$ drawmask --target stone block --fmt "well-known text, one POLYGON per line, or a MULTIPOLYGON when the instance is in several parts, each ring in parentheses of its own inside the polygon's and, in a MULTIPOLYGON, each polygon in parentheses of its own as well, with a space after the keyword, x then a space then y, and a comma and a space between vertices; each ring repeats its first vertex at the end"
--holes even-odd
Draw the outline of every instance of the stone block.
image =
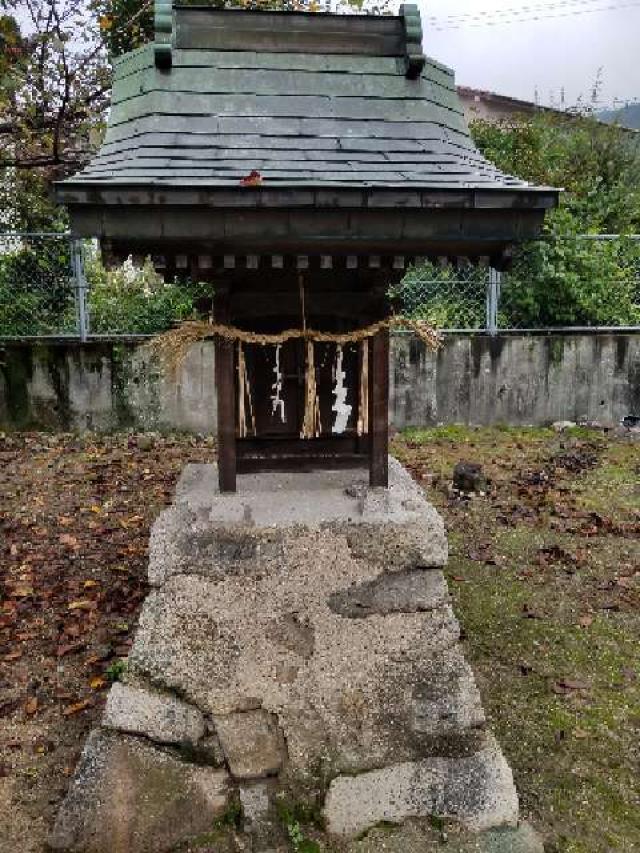
POLYGON ((102 722, 105 727, 133 734, 140 734, 160 743, 187 743, 195 745, 205 734, 205 721, 201 712, 193 706, 171 695, 155 693, 136 686, 116 682, 111 689, 107 701, 102 722))
POLYGON ((334 613, 349 618, 363 618, 374 614, 385 615, 392 613, 413 613, 430 611, 448 602, 449 598, 447 586, 442 572, 438 570, 413 569, 391 573, 385 573, 370 581, 333 594, 329 599, 329 606, 334 613))
POLYGON ((189 466, 179 483, 176 503, 160 515, 153 527, 150 543, 149 580, 152 585, 160 586, 173 575, 188 573, 218 579, 230 574, 259 573, 283 558, 286 538, 299 527, 307 531, 326 527, 348 537, 354 556, 372 561, 389 572, 421 566, 444 566, 447 558, 447 543, 443 522, 436 510, 427 502, 422 491, 396 459, 389 458, 389 490, 369 489, 364 482, 354 481, 354 472, 319 472, 311 478, 304 474, 241 475, 238 479, 238 493, 219 495, 215 466, 189 466))
POLYGON ((325 803, 325 816, 328 830, 331 834, 353 837, 382 822, 400 823, 409 818, 437 816, 454 819, 471 831, 481 831, 501 826, 516 826, 518 818, 518 800, 510 768, 495 741, 491 737, 484 749, 469 757, 455 758, 434 758, 394 765, 355 776, 341 776, 332 781, 325 803))
POLYGON ((459 649, 454 648, 424 661, 420 668, 413 691, 410 728, 417 733, 441 737, 482 726, 486 721, 479 692, 472 671, 459 649))
POLYGON ((230 770, 234 777, 242 779, 258 778, 276 774, 282 767, 286 758, 284 739, 275 715, 262 710, 256 710, 214 717, 214 721, 218 737, 230 770))
POLYGON ((60 809, 48 843, 51 849, 68 853, 160 853, 210 830, 215 821, 223 815, 230 805, 229 777, 226 771, 186 764, 159 748, 137 738, 101 730, 94 730, 88 738, 69 791, 60 809))
POLYGON ((373 829, 363 838, 349 843, 345 853, 417 853, 424 853, 441 850, 445 853, 544 853, 544 847, 537 833, 526 822, 516 827, 503 827, 479 833, 462 832, 459 827, 447 826, 445 843, 442 837, 442 833, 431 826, 429 821, 421 821, 413 819, 400 826, 392 828, 388 826, 373 829))

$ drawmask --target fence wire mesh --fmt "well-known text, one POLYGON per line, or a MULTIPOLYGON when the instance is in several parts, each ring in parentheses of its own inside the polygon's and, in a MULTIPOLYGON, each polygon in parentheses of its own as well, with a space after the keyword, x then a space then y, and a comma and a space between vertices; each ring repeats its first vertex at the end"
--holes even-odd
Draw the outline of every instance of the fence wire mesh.
MULTIPOLYGON (((640 327, 640 236, 614 236, 548 238, 517 248, 511 271, 502 274, 483 264, 421 260, 408 269, 403 280, 388 291, 396 310, 416 319, 425 319, 442 330, 483 331, 593 327, 640 327)), ((109 270, 103 265, 97 240, 78 240, 64 234, 0 234, 0 338, 52 336, 126 335, 155 334, 186 318, 210 315, 215 284, 192 281, 185 274, 165 281, 165 271, 154 258, 131 260, 109 270)))
POLYGON ((402 281, 390 289, 389 294, 400 312, 414 319, 424 320, 441 329, 484 330, 487 323, 487 292, 490 272, 488 267, 464 263, 454 264, 423 261, 411 267, 402 281))
POLYGON ((78 335, 78 316, 76 294, 76 278, 72 270, 72 244, 68 235, 58 234, 0 234, 0 336, 7 337, 50 335, 78 335))

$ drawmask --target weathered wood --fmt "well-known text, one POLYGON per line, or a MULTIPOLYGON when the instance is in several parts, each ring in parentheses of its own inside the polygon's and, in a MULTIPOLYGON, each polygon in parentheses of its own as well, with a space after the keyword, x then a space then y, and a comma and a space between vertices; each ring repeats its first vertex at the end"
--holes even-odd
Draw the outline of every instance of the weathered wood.
MULTIPOLYGON (((319 72, 331 72, 335 74, 378 75, 386 76, 403 74, 403 63, 401 57, 391 57, 339 54, 305 54, 288 52, 268 53, 264 52, 173 48, 173 70, 180 68, 209 68, 251 70, 281 70, 300 73, 319 72)), ((152 64, 147 46, 112 60, 118 78, 123 80, 148 68, 152 64)), ((455 93, 455 80, 453 70, 428 57, 421 76, 455 93)))
POLYGON ((327 119, 331 120, 403 122, 433 122, 464 134, 466 130, 466 123, 462 113, 429 101, 426 97, 388 98, 371 98, 358 96, 334 98, 328 92, 320 95, 261 95, 237 93, 227 94, 202 94, 187 92, 155 91, 138 95, 113 104, 110 114, 110 124, 115 125, 147 116, 161 115, 205 117, 213 115, 222 117, 269 116, 276 118, 301 118, 312 115, 315 120, 327 119))
POLYGON ((202 67, 174 68, 168 77, 155 69, 145 69, 118 81, 113 93, 114 104, 139 95, 158 91, 178 93, 211 94, 226 94, 249 93, 262 96, 277 95, 302 96, 330 93, 333 98, 350 97, 385 98, 407 100, 423 98, 459 113, 463 112, 457 93, 428 79, 422 79, 409 88, 404 78, 395 71, 388 75, 345 74, 340 76, 331 71, 323 72, 304 71, 293 75, 290 70, 261 69, 257 74, 255 69, 220 69, 213 75, 203 74, 202 67))
POLYGON ((370 444, 369 459, 370 485, 374 487, 388 487, 388 407, 389 385, 389 331, 381 331, 370 340, 370 378, 369 401, 369 422, 370 426, 369 439, 370 444))
POLYGON ((314 16, 282 12, 253 12, 249 15, 231 11, 179 7, 176 11, 176 44, 177 48, 196 49, 200 48, 297 53, 325 54, 329 53, 386 56, 404 56, 404 34, 400 19, 395 17, 343 16, 326 14, 314 16))
POLYGON ((468 151, 476 151, 468 135, 451 127, 446 137, 442 125, 431 119, 420 121, 413 119, 407 121, 346 119, 338 117, 332 118, 320 118, 313 116, 276 117, 261 115, 230 116, 226 115, 171 115, 169 119, 165 116, 151 114, 118 122, 110 120, 104 141, 108 142, 149 132, 203 134, 217 137, 253 134, 301 137, 338 138, 346 142, 352 139, 375 139, 424 140, 446 143, 447 147, 456 146, 468 151))
MULTIPOLYGON (((215 338, 215 362, 218 428, 217 428, 219 487, 221 492, 236 492, 236 392, 235 369, 235 343, 219 338, 215 338)), ((220 322, 229 322, 228 293, 217 289, 215 298, 214 311, 216 319, 220 322)))

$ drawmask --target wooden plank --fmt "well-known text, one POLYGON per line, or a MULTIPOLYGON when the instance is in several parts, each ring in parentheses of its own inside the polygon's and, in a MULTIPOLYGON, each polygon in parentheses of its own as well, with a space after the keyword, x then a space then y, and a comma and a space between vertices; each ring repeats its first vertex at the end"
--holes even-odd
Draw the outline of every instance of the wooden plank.
POLYGON ((126 118, 119 122, 110 121, 105 138, 106 143, 148 132, 155 133, 174 133, 212 135, 218 137, 244 135, 258 135, 302 138, 307 137, 351 140, 424 140, 428 142, 445 143, 468 150, 476 150, 466 130, 458 131, 434 120, 420 121, 366 120, 334 118, 253 116, 175 115, 160 115, 151 114, 133 118, 126 118))
POLYGON ((386 161, 373 162, 355 157, 341 161, 313 161, 278 159, 249 154, 241 158, 227 159, 216 158, 208 160, 194 158, 169 156, 150 158, 136 154, 128 157, 123 155, 111 158, 98 157, 87 167, 87 171, 96 174, 103 172, 136 172, 168 177, 180 175, 231 177, 239 180, 255 169, 259 171, 263 179, 290 176, 295 179, 306 180, 331 174, 343 176, 351 180, 358 180, 363 173, 372 174, 386 180, 388 175, 406 174, 428 176, 441 180, 448 177, 456 179, 460 176, 481 182, 485 178, 492 182, 501 177, 497 171, 488 167, 481 170, 473 165, 455 162, 439 162, 429 158, 390 163, 386 161))
MULTIPOLYGON (((317 72, 328 72, 336 76, 370 77, 396 75, 405 76, 405 57, 365 56, 351 56, 343 54, 259 53, 243 51, 187 50, 174 49, 172 74, 178 69, 197 69, 202 73, 209 73, 213 70, 254 70, 286 71, 302 74, 317 72)), ((146 45, 142 50, 116 58, 113 65, 116 69, 114 86, 132 76, 154 68, 153 53, 146 45)), ((457 95, 454 72, 449 68, 441 66, 433 60, 428 59, 420 78, 457 95)))
POLYGON ((369 461, 370 483, 372 487, 388 487, 388 408, 389 386, 389 331, 381 331, 370 340, 370 369, 369 414, 370 429, 369 436, 369 461))
POLYGON ((368 98, 359 96, 338 98, 314 95, 295 96, 287 95, 222 94, 204 95, 187 92, 154 91, 136 96, 112 105, 109 122, 114 125, 137 118, 155 115, 164 118, 165 128, 167 124, 167 117, 182 116, 207 117, 246 117, 297 118, 313 116, 316 121, 324 118, 333 121, 341 119, 392 122, 432 122, 465 134, 467 130, 464 117, 461 113, 422 98, 391 99, 387 98, 368 98))
POLYGON ((126 151, 108 152, 102 150, 91 162, 91 167, 114 167, 120 164, 129 164, 134 157, 137 166, 165 167, 169 164, 182 167, 215 168, 223 169, 235 166, 245 169, 247 163, 254 164, 253 168, 260 168, 260 164, 267 163, 272 169, 285 170, 289 167, 293 170, 314 171, 364 165, 368 168, 384 169, 431 168, 442 167, 445 171, 474 169, 497 171, 494 167, 481 160, 462 160, 454 154, 432 154, 425 152, 408 152, 397 154, 385 154, 381 152, 350 152, 285 150, 251 149, 180 148, 153 148, 137 147, 126 151))
POLYGON ((324 157, 347 159, 354 154, 369 155, 374 158, 400 157, 407 154, 425 154, 429 156, 455 159, 461 156, 478 157, 477 152, 460 148, 441 140, 381 139, 308 137, 292 138, 285 136, 267 136, 256 134, 235 134, 231 139, 226 135, 216 136, 194 133, 175 133, 170 131, 165 133, 147 133, 137 134, 112 142, 103 144, 100 150, 100 157, 121 153, 128 153, 133 149, 159 156, 161 152, 173 151, 188 154, 193 151, 195 156, 207 155, 231 156, 235 153, 253 151, 287 152, 278 156, 295 156, 299 158, 320 159, 324 157))
POLYGON ((395 17, 319 15, 310 15, 282 12, 253 12, 247 15, 240 12, 180 7, 176 11, 176 47, 191 49, 200 48, 274 52, 335 53, 398 56, 404 55, 404 34, 401 19, 395 17))
MULTIPOLYGON (((281 70, 303 74, 310 72, 329 72, 335 75, 404 75, 405 67, 404 58, 392 57, 339 54, 304 54, 287 52, 265 53, 242 51, 198 49, 177 49, 173 50, 173 72, 178 68, 197 68, 202 70, 225 69, 254 70, 258 69, 281 70)), ((114 59, 114 66, 116 70, 115 83, 154 66, 153 52, 148 45, 141 49, 114 59)), ((452 92, 456 92, 454 71, 428 58, 421 77, 452 92)))
POLYGON ((169 76, 154 67, 115 82, 111 101, 113 105, 141 94, 158 91, 181 93, 187 92, 212 95, 223 94, 288 95, 292 96, 321 95, 333 98, 351 97, 407 99, 411 100, 424 99, 462 114, 463 110, 457 94, 428 80, 409 81, 397 73, 390 75, 341 75, 330 72, 303 72, 293 75, 290 70, 252 69, 216 69, 214 74, 209 68, 174 68, 169 76))
MULTIPOLYGON (((401 193, 404 189, 451 188, 495 188, 497 181, 490 176, 475 176, 470 173, 454 174, 427 172, 353 170, 305 173, 289 171, 283 172, 272 170, 266 164, 262 169, 263 186, 272 182, 272 187, 321 187, 325 185, 339 187, 356 188, 365 183, 372 188, 397 188, 401 193)), ((147 169, 137 168, 134 163, 131 167, 114 170, 87 170, 83 173, 87 180, 111 182, 116 179, 134 184, 148 181, 154 186, 189 186, 237 188, 247 173, 247 168, 223 171, 217 174, 211 170, 183 169, 172 167, 169 175, 167 169, 147 169)), ((506 187, 519 185, 506 182, 502 186, 506 187)))
MULTIPOLYGON (((221 492, 236 492, 236 406, 235 359, 235 343, 218 337, 215 340, 215 364, 218 426, 217 436, 218 440, 218 461, 219 487, 221 492)), ((228 294, 217 288, 215 296, 214 313, 217 320, 224 323, 230 320, 228 294)))

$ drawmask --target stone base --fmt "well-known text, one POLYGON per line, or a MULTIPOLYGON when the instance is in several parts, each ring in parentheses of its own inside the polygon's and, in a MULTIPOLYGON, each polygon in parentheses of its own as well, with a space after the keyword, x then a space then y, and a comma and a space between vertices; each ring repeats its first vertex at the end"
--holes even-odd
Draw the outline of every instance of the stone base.
POLYGON ((380 823, 439 816, 474 831, 518 824, 518 803, 510 769, 485 724, 479 693, 459 646, 459 627, 450 605, 442 567, 447 558, 443 522, 404 469, 392 459, 387 490, 370 490, 351 473, 240 476, 238 494, 219 495, 215 466, 188 466, 179 484, 175 503, 159 517, 152 531, 149 575, 155 587, 143 606, 125 683, 113 686, 100 732, 92 734, 51 838, 54 849, 106 853, 171 850, 177 842, 234 823, 232 835, 255 852, 286 848, 287 826, 281 806, 321 819, 333 840, 356 837, 380 823), (126 798, 113 793, 123 786, 129 786, 126 798), (170 779, 174 797, 168 795, 164 779, 170 779))

